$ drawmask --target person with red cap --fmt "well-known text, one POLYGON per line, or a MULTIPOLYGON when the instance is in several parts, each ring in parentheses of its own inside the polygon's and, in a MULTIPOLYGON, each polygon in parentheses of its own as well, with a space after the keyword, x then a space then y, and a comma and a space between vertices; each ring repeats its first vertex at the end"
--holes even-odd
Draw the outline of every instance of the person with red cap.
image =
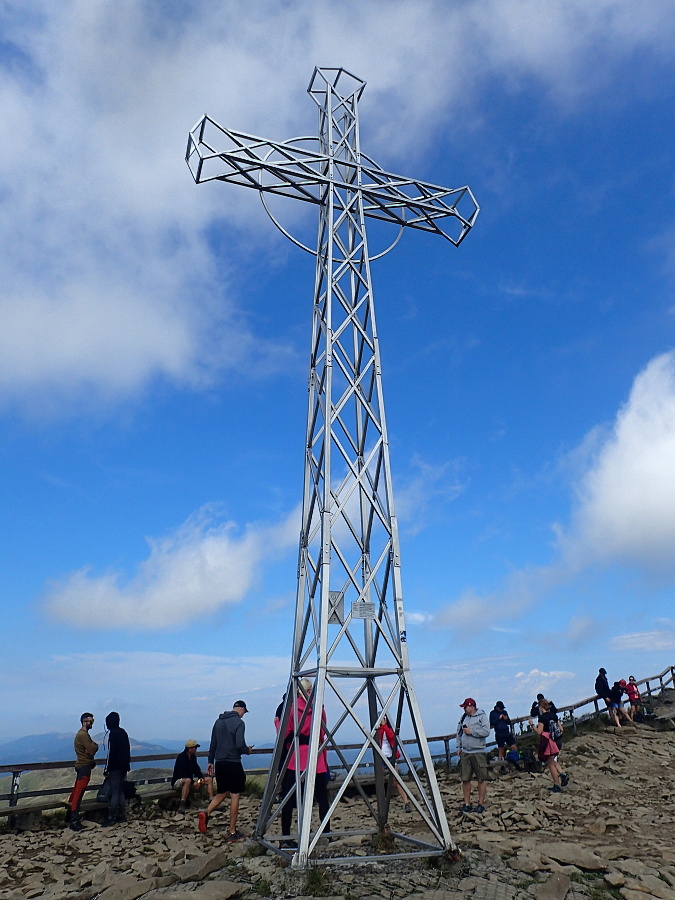
POLYGON ((463 813, 472 813, 474 809, 471 803, 471 781, 475 777, 478 787, 478 804, 474 811, 478 813, 483 813, 486 790, 487 771, 486 740, 490 730, 488 717, 482 709, 478 709, 475 699, 468 697, 459 705, 465 710, 457 726, 456 745, 460 761, 460 776, 464 798, 463 813))

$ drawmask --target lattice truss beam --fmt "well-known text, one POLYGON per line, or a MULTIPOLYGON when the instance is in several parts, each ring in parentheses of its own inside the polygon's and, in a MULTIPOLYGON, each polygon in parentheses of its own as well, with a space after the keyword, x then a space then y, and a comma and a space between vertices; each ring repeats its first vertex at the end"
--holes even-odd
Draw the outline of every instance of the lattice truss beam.
MULTIPOLYGON (((256 829, 257 840, 303 867, 318 853, 322 836, 329 828, 339 836, 334 820, 344 793, 354 788, 363 801, 363 826, 357 834, 390 832, 399 846, 390 856, 430 855, 453 847, 410 674, 401 584, 399 538, 394 505, 366 226, 370 217, 443 235, 457 246, 474 224, 479 209, 468 187, 450 190, 387 173, 361 152, 357 104, 365 83, 342 69, 316 69, 308 90, 319 109, 319 136, 307 150, 308 138, 279 143, 224 129, 205 116, 191 132, 186 158, 196 181, 221 180, 318 204, 319 212, 305 454, 305 471, 293 653, 286 705, 256 829), (317 783, 317 760, 328 749, 347 771, 325 815, 314 820, 311 800, 317 783), (382 751, 376 737, 384 715, 415 744, 398 744, 410 774, 405 781, 382 751), (397 783, 413 809, 414 836, 390 825, 390 802, 397 783), (282 743, 289 721, 294 721, 292 745, 296 760, 307 741, 307 770, 290 785, 285 777, 290 757, 282 743), (367 795, 356 775, 363 762, 373 766, 375 797, 367 795), (282 834, 283 809, 297 805, 297 830, 282 834), (303 733, 308 710, 326 708, 327 720, 313 714, 309 736, 303 733), (301 683, 306 677, 312 681, 309 696, 301 683), (295 697, 309 702, 302 714, 295 697), (343 745, 356 742, 357 749, 346 752, 343 745), (283 849, 286 841, 297 842, 297 848, 283 849), (420 836, 420 818, 426 831, 420 836)), ((352 856, 339 856, 339 847, 326 861, 352 861, 352 856)))

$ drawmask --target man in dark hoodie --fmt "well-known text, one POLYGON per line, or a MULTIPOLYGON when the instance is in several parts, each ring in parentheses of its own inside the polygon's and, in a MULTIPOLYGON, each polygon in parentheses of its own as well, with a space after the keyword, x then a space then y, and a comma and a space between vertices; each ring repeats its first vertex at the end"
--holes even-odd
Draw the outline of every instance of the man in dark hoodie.
POLYGON ((245 786, 246 779, 241 760, 242 754, 250 754, 252 747, 245 744, 245 729, 243 717, 248 710, 243 700, 238 700, 233 705, 232 711, 227 711, 221 714, 214 724, 208 756, 207 774, 216 778, 216 793, 205 811, 200 812, 198 818, 198 831, 206 834, 209 817, 215 809, 219 807, 225 798, 226 794, 230 793, 230 808, 228 842, 241 841, 244 837, 236 828, 241 793, 245 786))
POLYGON ((107 820, 102 824, 108 826, 118 822, 125 822, 125 800, 123 788, 125 777, 130 768, 130 744, 127 732, 120 725, 120 715, 114 711, 109 713, 105 720, 106 727, 109 731, 108 740, 108 756, 105 771, 110 783, 111 796, 107 820))

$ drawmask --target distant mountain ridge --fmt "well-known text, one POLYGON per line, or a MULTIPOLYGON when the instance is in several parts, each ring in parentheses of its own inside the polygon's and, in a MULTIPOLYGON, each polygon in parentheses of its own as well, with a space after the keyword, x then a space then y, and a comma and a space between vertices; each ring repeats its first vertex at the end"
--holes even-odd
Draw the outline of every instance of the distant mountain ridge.
MULTIPOLYGON (((14 763, 28 763, 66 761, 74 759, 73 743, 75 731, 64 733, 50 733, 26 736, 0 745, 0 765, 8 765, 14 763)), ((144 742, 130 737, 132 755, 147 755, 169 753, 173 752, 173 748, 151 743, 144 742)), ((97 759, 104 760, 105 756, 103 746, 103 733, 91 735, 100 747, 97 759)))

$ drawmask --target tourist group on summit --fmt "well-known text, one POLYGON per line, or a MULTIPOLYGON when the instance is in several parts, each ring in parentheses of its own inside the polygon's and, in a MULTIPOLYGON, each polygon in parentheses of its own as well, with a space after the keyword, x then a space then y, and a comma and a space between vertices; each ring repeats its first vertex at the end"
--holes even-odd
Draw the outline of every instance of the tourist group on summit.
MULTIPOLYGON (((236 700, 232 709, 221 714, 213 725, 206 772, 202 772, 197 757, 198 742, 189 738, 175 762, 171 783, 180 798, 178 812, 185 813, 195 790, 206 787, 209 800, 207 808, 198 813, 197 826, 200 833, 207 834, 209 818, 230 794, 228 841, 237 842, 246 838, 237 828, 240 798, 247 781, 240 757, 251 752, 253 746, 246 744, 243 716, 249 711, 244 700, 236 700)), ((505 765, 512 763, 520 770, 522 756, 518 749, 510 717, 502 701, 497 701, 488 716, 471 696, 459 704, 463 711, 456 730, 456 746, 463 797, 462 814, 484 813, 488 772, 487 737, 494 730, 498 753, 496 761, 505 765), (477 783, 477 805, 473 806, 471 798, 473 780, 477 783)), ((311 680, 300 679, 296 700, 291 706, 283 740, 284 759, 287 763, 279 795, 288 798, 281 812, 282 834, 289 836, 295 800, 296 772, 307 768, 312 721, 311 680), (297 730, 299 759, 295 759, 294 736, 297 730)), ((108 813, 103 826, 126 822, 125 809, 127 794, 135 789, 125 778, 131 767, 130 741, 116 711, 106 715, 107 756, 104 770, 105 780, 96 798, 108 804, 108 813)), ((529 726, 539 736, 537 759, 546 765, 552 780, 551 792, 558 793, 569 784, 569 776, 561 767, 559 760, 563 745, 563 726, 554 703, 539 692, 530 710, 529 726)), ((91 712, 81 715, 81 727, 74 739, 76 780, 68 802, 67 822, 74 831, 82 830, 80 810, 83 795, 88 786, 99 747, 89 734, 95 720, 91 712)), ((612 724, 621 728, 621 720, 630 724, 642 718, 642 707, 639 689, 634 676, 617 681, 610 687, 605 668, 600 668, 595 683, 596 698, 605 702, 612 724), (624 708, 623 695, 628 697, 628 709, 624 708)), ((317 759, 314 798, 323 821, 329 809, 328 786, 331 776, 325 746, 317 759)), ((385 714, 377 731, 377 742, 395 770, 400 756, 397 737, 385 714)), ((281 726, 285 696, 276 711, 274 722, 277 733, 281 726)), ((406 812, 411 812, 411 806, 402 788, 394 782, 406 812)), ((325 743, 326 713, 321 709, 320 747, 325 743)), ((281 846, 287 848, 297 847, 293 840, 285 839, 281 846)), ((323 834, 331 835, 329 822, 323 834)))

